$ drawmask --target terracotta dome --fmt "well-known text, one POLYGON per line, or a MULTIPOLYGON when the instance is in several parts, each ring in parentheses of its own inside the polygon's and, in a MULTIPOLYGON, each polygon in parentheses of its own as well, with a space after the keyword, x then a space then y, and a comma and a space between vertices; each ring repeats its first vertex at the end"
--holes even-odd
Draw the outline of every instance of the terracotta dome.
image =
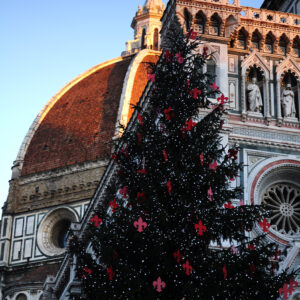
POLYGON ((148 62, 157 62, 159 52, 148 50, 144 50, 135 55, 117 58, 92 68, 69 83, 49 101, 37 117, 24 140, 17 158, 20 165, 22 176, 50 170, 83 162, 109 158, 110 154, 111 141, 115 134, 117 125, 120 121, 126 125, 132 114, 131 104, 137 103, 147 83, 147 74, 148 62))

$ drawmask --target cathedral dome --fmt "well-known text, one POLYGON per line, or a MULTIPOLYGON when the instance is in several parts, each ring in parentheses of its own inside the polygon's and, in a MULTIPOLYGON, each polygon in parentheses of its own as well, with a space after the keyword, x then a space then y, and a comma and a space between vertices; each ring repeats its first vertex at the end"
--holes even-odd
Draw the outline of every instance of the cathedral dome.
POLYGON ((70 82, 51 99, 42 110, 33 123, 22 145, 16 161, 19 169, 19 173, 23 176, 55 169, 75 164, 109 158, 111 153, 111 142, 115 134, 119 122, 127 124, 132 114, 131 104, 137 103, 147 83, 147 76, 148 62, 157 62, 158 51, 144 50, 137 54, 114 59, 94 67, 79 76, 70 82))

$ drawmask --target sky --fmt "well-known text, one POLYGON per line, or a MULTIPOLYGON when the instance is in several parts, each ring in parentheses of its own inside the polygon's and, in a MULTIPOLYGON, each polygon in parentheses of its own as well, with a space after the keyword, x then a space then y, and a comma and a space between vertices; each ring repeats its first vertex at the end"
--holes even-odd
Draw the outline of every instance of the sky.
MULTIPOLYGON (((133 39, 133 31, 130 26, 133 17, 139 4, 143 5, 146 0, 118 0, 112 1, 94 0, 0 0, 0 38, 1 42, 0 53, 0 163, 0 208, 7 197, 12 164, 15 159, 24 138, 35 117, 52 96, 66 84, 78 75, 95 65, 118 56, 125 50, 125 41, 133 39)), ((241 5, 255 7, 259 7, 264 0, 241 0, 241 5)))

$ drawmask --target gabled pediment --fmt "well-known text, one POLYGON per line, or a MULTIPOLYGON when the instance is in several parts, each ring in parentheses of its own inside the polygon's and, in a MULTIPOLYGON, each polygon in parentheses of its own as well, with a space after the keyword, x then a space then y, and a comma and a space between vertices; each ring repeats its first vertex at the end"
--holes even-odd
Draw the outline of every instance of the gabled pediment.
POLYGON ((299 63, 296 62, 293 58, 289 57, 288 57, 285 59, 277 66, 276 71, 278 77, 279 79, 284 72, 288 72, 290 70, 293 74, 294 72, 297 77, 300 77, 300 67, 299 63))
POLYGON ((246 70, 255 65, 258 67, 260 67, 263 72, 264 72, 266 77, 269 77, 270 69, 267 63, 263 57, 256 51, 253 51, 251 54, 246 57, 245 58, 242 62, 242 70, 245 75, 246 70))

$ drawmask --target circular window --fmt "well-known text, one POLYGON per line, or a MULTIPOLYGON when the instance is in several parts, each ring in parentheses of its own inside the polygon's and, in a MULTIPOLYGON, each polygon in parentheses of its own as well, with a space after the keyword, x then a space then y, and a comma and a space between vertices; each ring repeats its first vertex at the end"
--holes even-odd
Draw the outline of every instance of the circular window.
POLYGON ((271 226, 274 230, 284 234, 292 235, 297 234, 300 232, 299 228, 300 224, 300 189, 294 185, 287 183, 278 183, 280 184, 275 184, 266 189, 263 195, 262 203, 264 203, 268 208, 272 210, 272 214, 270 218, 271 222, 271 226))
POLYGON ((22 293, 23 294, 19 294, 16 298, 16 300, 27 300, 27 296, 26 295, 22 293))
POLYGON ((48 216, 44 217, 44 218, 39 227, 37 238, 39 247, 42 253, 48 256, 54 256, 59 255, 64 253, 66 245, 66 240, 68 231, 72 222, 78 222, 77 218, 74 212, 67 208, 62 208, 51 212, 48 216))

